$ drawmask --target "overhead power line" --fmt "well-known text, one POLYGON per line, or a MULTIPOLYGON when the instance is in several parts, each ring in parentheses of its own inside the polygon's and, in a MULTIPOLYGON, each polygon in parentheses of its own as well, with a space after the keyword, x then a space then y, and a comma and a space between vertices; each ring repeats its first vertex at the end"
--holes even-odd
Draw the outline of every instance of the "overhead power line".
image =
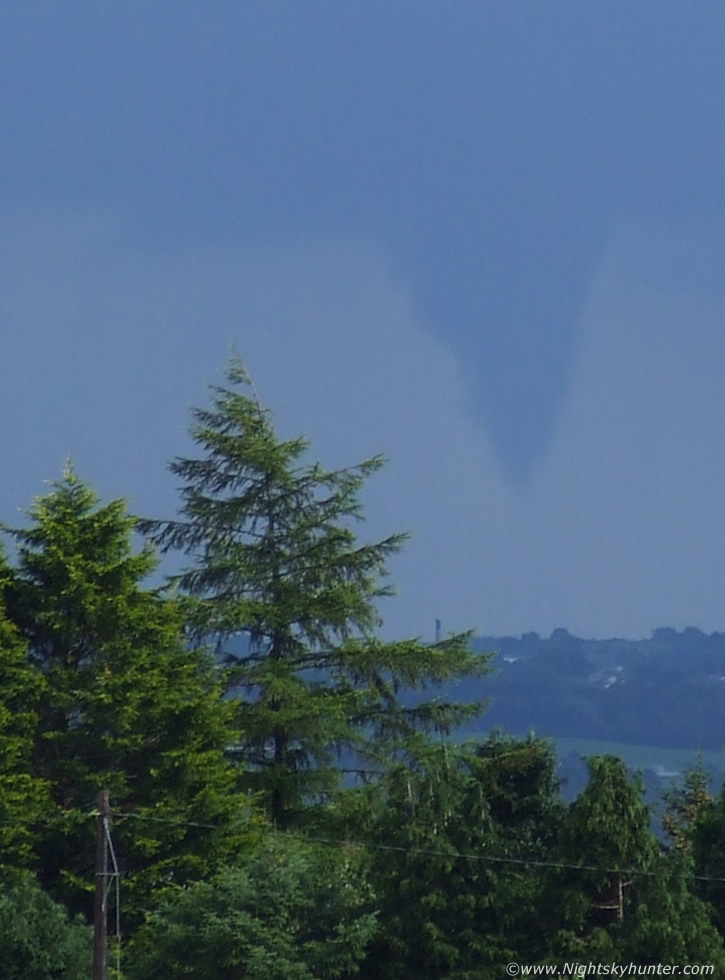
MULTIPOLYGON (((422 856, 460 859, 534 868, 554 869, 581 872, 592 872, 609 875, 656 877, 662 876, 662 872, 643 869, 619 868, 609 868, 592 865, 550 861, 533 858, 515 858, 507 856, 437 850, 372 842, 361 842, 308 836, 277 830, 278 835, 306 842, 338 847, 352 847, 364 850, 378 850, 411 854, 422 856)), ((725 877, 714 876, 683 872, 671 872, 672 876, 690 880, 707 881, 725 883, 725 877)))
MULTIPOLYGON (((268 833, 308 843, 338 848, 353 848, 370 851, 378 850, 436 858, 459 859, 521 868, 561 870, 615 875, 649 877, 655 878, 663 875, 662 871, 637 868, 612 868, 589 864, 579 864, 556 861, 550 861, 532 857, 519 857, 428 848, 359 840, 326 838, 270 829, 268 833)), ((108 815, 119 821, 131 820, 217 831, 227 829, 221 825, 178 818, 156 816, 129 811, 111 810, 108 815)), ((18 826, 67 820, 70 813, 0 822, 0 826, 18 826)), ((725 883, 725 876, 710 875, 676 871, 664 872, 671 877, 707 882, 725 883)), ((97 808, 89 811, 73 811, 72 816, 97 819, 101 813, 97 808)), ((114 853, 114 874, 123 874, 117 870, 114 853)))

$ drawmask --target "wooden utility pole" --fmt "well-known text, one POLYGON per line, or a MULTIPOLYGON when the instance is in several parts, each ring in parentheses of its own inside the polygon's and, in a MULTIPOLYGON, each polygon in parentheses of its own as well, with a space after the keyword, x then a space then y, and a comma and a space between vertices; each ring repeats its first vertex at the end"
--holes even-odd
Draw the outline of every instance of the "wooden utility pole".
POLYGON ((107 980, 107 913, 109 888, 107 835, 110 807, 108 790, 101 790, 98 797, 98 810, 95 871, 96 877, 94 911, 94 941, 93 980, 107 980))

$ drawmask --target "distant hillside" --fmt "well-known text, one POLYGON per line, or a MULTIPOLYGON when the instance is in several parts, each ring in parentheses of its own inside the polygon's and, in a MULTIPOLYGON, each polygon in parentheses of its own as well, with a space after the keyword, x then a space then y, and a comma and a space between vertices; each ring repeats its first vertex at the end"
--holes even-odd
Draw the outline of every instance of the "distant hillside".
MULTIPOLYGON (((725 633, 706 634, 691 626, 681 632, 668 628, 655 629, 649 639, 635 641, 619 639, 596 640, 577 638, 564 629, 557 629, 546 639, 533 632, 519 637, 474 637, 471 644, 478 652, 495 652, 493 673, 474 681, 468 680, 443 694, 461 701, 488 700, 489 707, 476 726, 475 733, 498 727, 512 734, 525 734, 532 730, 540 735, 564 739, 593 740, 672 749, 719 752, 725 745, 725 633)), ((226 651, 243 656, 249 642, 245 633, 225 643, 226 651)))
POLYGON ((514 733, 536 732, 541 735, 653 746, 671 749, 720 750, 725 744, 725 633, 706 634, 692 626, 680 632, 670 628, 655 629, 649 639, 633 641, 619 639, 589 640, 576 637, 561 628, 545 639, 531 632, 520 637, 476 637, 472 643, 478 651, 497 651, 494 663, 496 673, 456 693, 463 698, 490 698, 490 706, 482 721, 485 730, 497 726, 514 733))

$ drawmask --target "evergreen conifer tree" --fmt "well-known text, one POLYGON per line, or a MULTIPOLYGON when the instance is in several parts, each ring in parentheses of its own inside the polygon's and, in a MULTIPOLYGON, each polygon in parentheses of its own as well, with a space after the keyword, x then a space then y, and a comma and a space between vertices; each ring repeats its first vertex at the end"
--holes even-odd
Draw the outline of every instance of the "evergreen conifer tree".
POLYGON ((28 659, 26 646, 7 617, 2 594, 11 572, 0 554, 0 868, 17 868, 33 864, 39 822, 47 812, 49 801, 48 783, 33 771, 34 750, 38 733, 39 710, 44 686, 43 676, 28 659))
POLYGON ((70 921, 66 909, 44 893, 30 875, 24 874, 13 880, 0 880, 0 976, 6 980, 87 980, 92 971, 92 931, 83 921, 70 921))
POLYGON ((562 869, 554 878, 558 898, 552 894, 552 904, 560 902, 559 916, 563 927, 557 936, 554 948, 559 955, 580 954, 582 937, 592 943, 602 942, 602 956, 608 944, 621 934, 623 924, 637 907, 637 899, 647 875, 655 868, 659 853, 658 844, 650 828, 650 816, 640 783, 629 778, 624 761, 612 755, 588 759, 589 780, 585 789, 569 807, 562 826, 561 857, 564 865, 582 866, 562 869))
POLYGON ((687 853, 691 852, 693 835, 699 814, 710 807, 712 799, 709 789, 711 778, 700 760, 697 766, 685 772, 681 781, 664 792, 663 797, 665 808, 662 824, 669 843, 674 849, 687 853))
POLYGON ((553 751, 548 744, 532 737, 523 740, 496 735, 477 745, 434 747, 416 767, 392 769, 381 782, 378 803, 370 807, 370 878, 380 907, 380 931, 362 971, 365 978, 440 980, 478 980, 504 973, 507 962, 533 962, 546 951, 547 912, 544 874, 538 864, 550 858, 558 827, 559 811, 553 751))
POLYGON ((637 884, 636 905, 625 921, 617 942, 624 962, 633 960, 640 964, 676 963, 709 964, 714 966, 714 976, 722 976, 725 970, 725 947, 714 923, 714 911, 711 905, 697 896, 692 856, 679 848, 659 856, 653 873, 641 879, 637 884))
POLYGON ((92 815, 100 788, 109 789, 113 808, 123 812, 114 819, 116 843, 125 874, 124 892, 134 906, 133 893, 147 894, 155 888, 203 875, 234 846, 230 828, 244 804, 236 797, 237 771, 224 755, 231 738, 231 706, 223 698, 214 661, 184 643, 181 605, 141 586, 157 561, 148 548, 134 554, 131 538, 135 523, 120 499, 101 506, 94 492, 69 469, 62 480, 30 509, 30 527, 12 532, 18 543, 18 561, 5 590, 9 617, 27 646, 28 657, 43 682, 36 703, 38 726, 32 752, 32 772, 47 784, 53 800, 40 849, 41 882, 78 909, 89 908, 80 893, 92 894, 95 824, 92 815))
POLYGON ((158 909, 152 911, 132 943, 125 965, 130 980, 193 977, 209 980, 316 980, 358 977, 360 963, 377 926, 370 889, 356 862, 341 850, 270 834, 260 846, 210 879, 171 893, 158 909))
POLYGON ((703 878, 697 884, 697 893, 714 908, 714 920, 720 934, 725 938, 725 785, 714 798, 699 801, 692 825, 688 833, 687 839, 690 844, 696 874, 703 878))
POLYGON ((478 712, 480 707, 402 698, 403 692, 423 689, 484 671, 487 659, 470 653, 466 635, 429 645, 413 640, 383 643, 375 635, 379 622, 376 600, 392 591, 383 581, 386 560, 401 547, 406 536, 397 534, 373 544, 359 544, 353 529, 362 516, 359 494, 365 481, 384 464, 378 457, 349 468, 331 471, 304 460, 308 445, 303 437, 285 441, 276 435, 268 411, 262 407, 241 361, 234 357, 227 371, 228 387, 213 387, 211 409, 194 409, 191 433, 200 453, 196 458, 177 458, 169 468, 182 482, 180 515, 173 521, 143 521, 142 527, 163 551, 180 550, 192 561, 176 581, 191 601, 190 616, 196 635, 215 645, 232 666, 230 678, 239 697, 239 754, 253 787, 262 793, 270 816, 279 827, 290 823, 307 803, 327 798, 339 783, 341 769, 374 769, 423 745, 429 731, 446 733, 478 712), (243 634, 249 642, 246 649, 233 648, 243 634))

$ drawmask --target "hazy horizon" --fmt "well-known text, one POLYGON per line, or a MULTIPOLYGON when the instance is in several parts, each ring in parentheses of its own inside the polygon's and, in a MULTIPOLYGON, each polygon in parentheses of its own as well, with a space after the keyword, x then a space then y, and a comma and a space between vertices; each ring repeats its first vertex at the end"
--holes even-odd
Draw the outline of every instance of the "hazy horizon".
POLYGON ((206 385, 220 381, 232 346, 240 352, 283 434, 309 436, 312 456, 333 467, 383 452, 391 462, 366 488, 364 537, 410 530, 411 543, 389 566, 400 595, 383 606, 387 633, 431 636, 438 617, 446 630, 513 636, 563 627, 578 636, 645 638, 657 627, 725 629, 725 523, 721 517, 725 462, 725 275, 725 205, 720 161, 725 140, 718 98, 725 72, 717 43, 725 12, 719 4, 536 2, 353 4, 326 1, 188 5, 171 10, 154 0, 119 7, 80 0, 70 11, 41 1, 2 12, 4 147, 0 186, 0 263, 4 478, 0 520, 12 526, 72 455, 77 471, 105 497, 128 496, 133 512, 166 517, 176 504, 166 461, 188 448, 189 407, 206 404, 206 385))

